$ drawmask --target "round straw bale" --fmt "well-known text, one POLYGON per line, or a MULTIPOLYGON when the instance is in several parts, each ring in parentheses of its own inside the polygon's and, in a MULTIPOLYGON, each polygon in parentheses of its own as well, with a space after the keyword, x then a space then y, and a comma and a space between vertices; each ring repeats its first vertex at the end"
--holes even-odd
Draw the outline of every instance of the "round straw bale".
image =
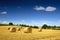
POLYGON ((7 29, 10 30, 10 27, 7 29))
POLYGON ((24 29, 24 32, 27 33, 31 33, 32 32, 32 28, 30 27, 28 27, 24 29))
POLYGON ((15 27, 11 27, 10 30, 10 32, 16 32, 16 28, 15 27))
POLYGON ((22 28, 23 27, 18 27, 17 29, 19 32, 22 28))
POLYGON ((40 27, 39 32, 42 32, 42 28, 41 29, 40 27))
POLYGON ((16 29, 19 31, 22 29, 20 28, 16 29))

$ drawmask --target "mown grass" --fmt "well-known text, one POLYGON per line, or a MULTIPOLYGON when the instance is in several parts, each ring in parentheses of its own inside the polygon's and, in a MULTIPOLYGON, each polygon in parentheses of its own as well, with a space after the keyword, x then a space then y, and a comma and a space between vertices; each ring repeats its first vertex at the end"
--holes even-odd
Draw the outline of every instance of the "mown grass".
MULTIPOLYGON (((38 32, 38 29, 34 29, 34 27, 32 33, 24 33, 24 28, 20 31, 12 32, 14 33, 10 32, 9 33, 8 27, 10 26, 0 26, 0 40, 60 40, 60 30, 50 30, 48 29, 44 30, 43 28, 42 32, 38 32)), ((17 27, 16 26, 16 28, 17 28, 17 27)))

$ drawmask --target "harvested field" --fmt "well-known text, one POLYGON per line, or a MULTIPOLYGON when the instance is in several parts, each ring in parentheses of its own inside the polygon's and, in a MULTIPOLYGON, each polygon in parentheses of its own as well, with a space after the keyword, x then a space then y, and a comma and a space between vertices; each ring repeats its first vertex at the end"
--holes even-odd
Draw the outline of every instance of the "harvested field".
MULTIPOLYGON (((39 32, 38 29, 34 29, 33 27, 32 32, 33 33, 24 33, 24 28, 21 29, 21 31, 16 30, 16 32, 10 32, 8 29, 8 27, 11 27, 9 26, 0 26, 0 40, 60 40, 60 30, 50 30, 48 29, 44 30, 43 28, 42 32, 39 32)), ((16 26, 16 28, 17 28, 17 27, 16 26)))

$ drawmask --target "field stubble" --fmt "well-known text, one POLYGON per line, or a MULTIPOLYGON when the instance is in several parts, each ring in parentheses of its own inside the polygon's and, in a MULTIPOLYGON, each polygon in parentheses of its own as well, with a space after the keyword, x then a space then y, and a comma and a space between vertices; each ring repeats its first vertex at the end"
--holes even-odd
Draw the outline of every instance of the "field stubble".
POLYGON ((42 32, 38 32, 38 29, 32 29, 32 33, 24 33, 24 29, 20 30, 22 31, 10 32, 8 29, 9 26, 0 26, 0 40, 60 40, 60 30, 50 30, 48 29, 44 30, 43 28, 42 32))

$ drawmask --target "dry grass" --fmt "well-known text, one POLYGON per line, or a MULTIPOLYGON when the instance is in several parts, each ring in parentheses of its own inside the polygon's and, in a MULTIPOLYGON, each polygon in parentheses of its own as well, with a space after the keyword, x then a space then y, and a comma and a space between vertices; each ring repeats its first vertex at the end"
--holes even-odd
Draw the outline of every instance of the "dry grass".
POLYGON ((38 29, 31 29, 34 31, 31 33, 24 33, 24 30, 23 29, 20 31, 13 32, 13 33, 8 30, 8 27, 10 26, 0 26, 0 40, 60 40, 60 30, 42 30, 42 32, 38 32, 38 29))

